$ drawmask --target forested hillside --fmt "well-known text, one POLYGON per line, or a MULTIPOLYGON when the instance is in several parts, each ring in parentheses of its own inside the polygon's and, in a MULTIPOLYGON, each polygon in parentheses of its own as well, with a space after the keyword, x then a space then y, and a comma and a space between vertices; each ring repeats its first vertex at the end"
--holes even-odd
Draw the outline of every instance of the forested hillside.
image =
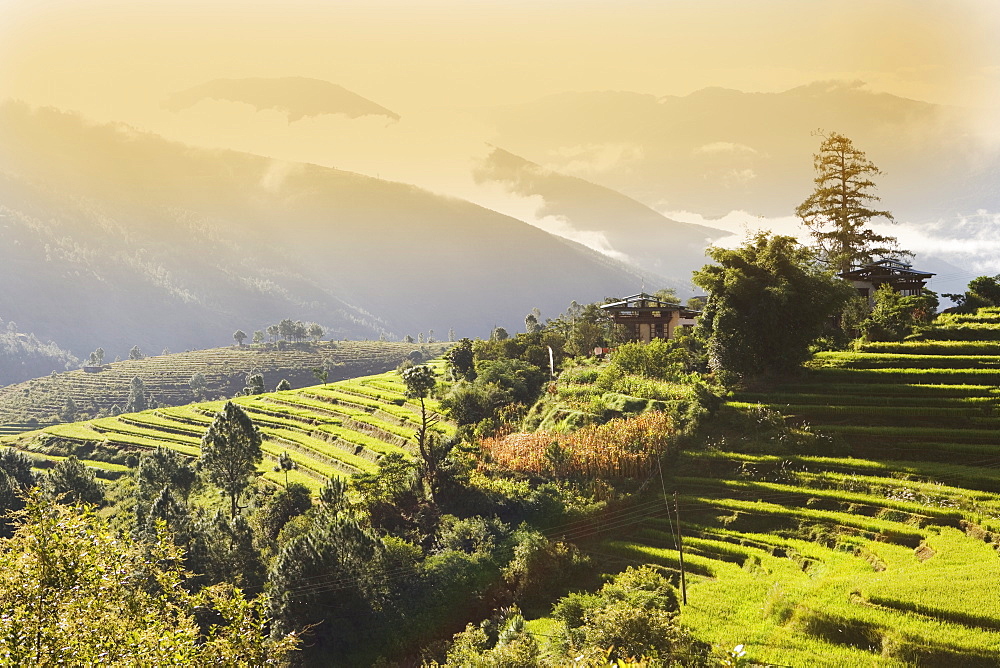
POLYGON ((34 334, 19 332, 15 322, 5 323, 0 319, 0 387, 45 375, 54 371, 61 372, 76 366, 80 361, 71 353, 62 349, 54 342, 43 343, 34 334))
POLYGON ((81 358, 99 346, 115 351, 137 345, 147 351, 197 349, 220 344, 236 327, 255 329, 290 315, 322 324, 333 338, 402 339, 420 332, 456 330, 459 335, 486 335, 493 323, 515 328, 533 306, 554 314, 575 298, 592 300, 633 291, 642 279, 626 265, 511 218, 460 200, 440 196, 411 186, 314 165, 287 163, 244 153, 193 148, 121 126, 89 124, 74 114, 4 102, 0 110, 0 236, 1 316, 44 340, 52 339, 81 358))

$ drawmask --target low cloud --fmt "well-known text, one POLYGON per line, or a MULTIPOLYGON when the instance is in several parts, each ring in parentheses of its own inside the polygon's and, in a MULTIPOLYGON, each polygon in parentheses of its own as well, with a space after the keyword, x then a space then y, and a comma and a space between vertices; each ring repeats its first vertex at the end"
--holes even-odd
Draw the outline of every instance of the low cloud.
POLYGON ((731 233, 731 235, 717 240, 713 245, 725 248, 734 248, 740 245, 750 236, 762 231, 795 237, 806 243, 810 242, 808 232, 797 217, 793 216, 770 218, 753 214, 742 210, 736 210, 717 218, 706 217, 698 213, 681 210, 661 210, 662 215, 677 221, 717 228, 731 233))
POLYGON ((692 155, 721 155, 744 154, 758 154, 757 150, 745 144, 719 141, 699 146, 692 150, 692 155))
POLYGON ((643 148, 639 145, 624 143, 601 143, 559 148, 550 152, 551 159, 545 166, 553 170, 576 175, 599 174, 617 170, 627 169, 630 164, 640 161, 644 156, 643 148))
POLYGON ((303 171, 303 165, 300 163, 294 163, 275 159, 271 161, 267 170, 260 180, 260 186, 267 191, 273 194, 277 194, 282 188, 287 178, 295 174, 303 171))
POLYGON ((898 237, 901 246, 916 253, 918 258, 922 255, 938 257, 967 270, 973 275, 994 274, 1000 273, 1000 214, 982 210, 970 215, 961 215, 948 219, 944 218, 928 222, 873 226, 880 234, 892 234, 898 237))
POLYGON ((466 194, 469 200, 479 205, 518 219, 549 233, 578 243, 607 256, 625 262, 630 262, 629 256, 614 249, 604 232, 592 230, 578 230, 565 216, 551 215, 540 215, 546 204, 544 198, 539 195, 524 196, 509 192, 504 184, 496 182, 485 182, 477 185, 476 189, 466 194))

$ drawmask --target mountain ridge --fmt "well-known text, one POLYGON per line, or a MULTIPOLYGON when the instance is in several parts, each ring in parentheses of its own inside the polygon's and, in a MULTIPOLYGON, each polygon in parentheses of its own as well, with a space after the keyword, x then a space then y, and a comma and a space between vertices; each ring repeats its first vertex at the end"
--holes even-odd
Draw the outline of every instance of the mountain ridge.
POLYGON ((199 149, 119 126, 89 124, 74 114, 8 103, 0 107, 0 214, 11 243, 0 247, 0 278, 13 288, 0 296, 0 315, 85 357, 94 348, 192 349, 219 345, 238 327, 248 332, 287 317, 319 322, 338 338, 397 338, 436 328, 439 336, 451 327, 461 335, 486 336, 493 322, 512 328, 535 306, 554 316, 572 301, 596 300, 630 291, 642 280, 634 270, 519 221, 459 199, 442 197, 416 187, 314 165, 288 163, 236 151, 199 149))
POLYGON ((259 111, 270 109, 285 112, 290 123, 308 117, 330 114, 340 114, 352 119, 370 115, 383 116, 393 121, 400 120, 398 114, 339 85, 324 80, 302 77, 264 78, 259 77, 237 79, 216 79, 170 94, 160 105, 173 112, 180 112, 206 99, 224 100, 249 104, 259 111))

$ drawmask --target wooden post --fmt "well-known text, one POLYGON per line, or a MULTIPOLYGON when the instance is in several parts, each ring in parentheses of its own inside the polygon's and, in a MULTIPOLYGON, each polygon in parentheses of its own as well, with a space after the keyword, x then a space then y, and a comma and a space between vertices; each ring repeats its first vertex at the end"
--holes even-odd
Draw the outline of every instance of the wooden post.
POLYGON ((686 581, 684 564, 681 525, 679 511, 678 494, 675 489, 674 499, 675 501, 675 514, 677 521, 677 534, 681 584, 682 602, 685 606, 687 604, 686 585, 686 581))

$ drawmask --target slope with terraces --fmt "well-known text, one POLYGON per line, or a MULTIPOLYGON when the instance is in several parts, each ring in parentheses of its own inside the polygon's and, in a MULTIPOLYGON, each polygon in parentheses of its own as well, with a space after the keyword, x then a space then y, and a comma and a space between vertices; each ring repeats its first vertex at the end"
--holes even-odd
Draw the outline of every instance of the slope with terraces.
MULTIPOLYGON (((394 451, 413 458, 412 443, 420 422, 419 406, 405 397, 405 387, 397 371, 287 391, 238 398, 233 401, 248 413, 262 433, 265 458, 260 473, 278 483, 286 478, 271 469, 282 453, 287 452, 297 466, 287 477, 317 491, 329 477, 376 471, 380 457, 394 451)), ((140 453, 163 445, 193 458, 199 455, 201 438, 224 403, 215 401, 146 411, 67 424, 59 424, 20 434, 0 437, 0 444, 20 448, 40 460, 74 454, 109 478, 108 472, 119 472, 135 462, 140 453)), ((433 427, 445 434, 454 428, 442 419, 433 427)), ((430 410, 438 409, 435 400, 428 400, 430 410)), ((431 362, 431 366, 440 370, 441 362, 431 362)))
POLYGON ((590 552, 612 569, 632 563, 655 563, 678 576, 678 527, 683 537, 689 600, 680 617, 696 634, 723 649, 745 644, 750 660, 779 665, 862 665, 993 666, 1000 655, 1000 599, 992 593, 1000 574, 1000 415, 1000 308, 969 315, 946 315, 919 338, 900 343, 870 343, 853 353, 820 353, 799 376, 763 391, 739 393, 723 410, 744 413, 743 432, 760 432, 764 439, 734 433, 682 454, 638 503, 605 522, 618 530, 595 543, 590 552), (676 489, 681 518, 679 528, 671 514, 676 489))
POLYGON ((266 389, 274 389, 281 380, 288 380, 293 388, 311 385, 316 382, 312 369, 326 366, 332 381, 383 372, 393 368, 412 355, 431 357, 439 355, 450 343, 423 344, 377 341, 328 341, 256 346, 235 346, 154 356, 136 360, 124 360, 103 365, 96 374, 78 370, 43 377, 15 385, 0 387, 0 435, 36 429, 54 420, 70 398, 76 405, 78 420, 109 414, 114 406, 125 408, 133 378, 138 377, 143 381, 148 396, 162 406, 177 406, 204 399, 236 395, 242 391, 248 374, 260 373, 266 389), (200 397, 190 385, 194 374, 202 374, 205 384, 200 397))

